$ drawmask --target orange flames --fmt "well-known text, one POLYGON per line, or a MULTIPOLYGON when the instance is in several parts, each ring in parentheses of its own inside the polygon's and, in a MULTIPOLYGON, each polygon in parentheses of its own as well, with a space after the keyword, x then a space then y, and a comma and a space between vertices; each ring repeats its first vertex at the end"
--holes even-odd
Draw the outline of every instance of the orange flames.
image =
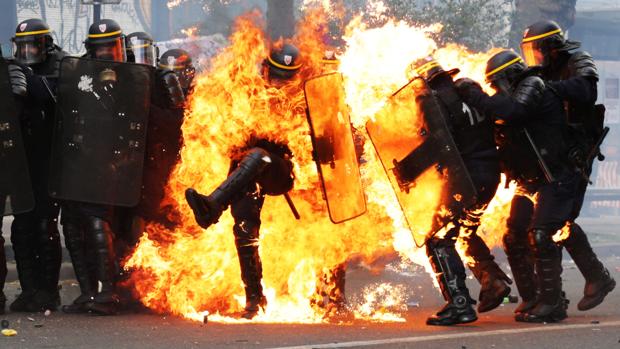
MULTIPOLYGON (((244 308, 244 294, 232 230, 232 217, 225 211, 219 222, 204 230, 198 227, 184 198, 184 190, 191 186, 204 193, 210 193, 225 179, 232 154, 253 136, 287 143, 294 154, 295 187, 290 194, 301 216, 301 221, 296 221, 283 197, 267 197, 263 208, 260 236, 260 253, 263 263, 263 284, 268 301, 267 309, 251 321, 258 322, 287 322, 308 323, 324 321, 326 310, 317 306, 317 289, 325 288, 322 282, 334 267, 353 259, 369 264, 396 249, 402 257, 429 267, 424 250, 416 247, 387 178, 369 142, 365 143, 364 164, 361 169, 368 205, 366 215, 336 226, 330 222, 319 184, 305 113, 303 81, 322 72, 320 62, 325 50, 322 40, 325 19, 321 12, 311 12, 304 20, 293 40, 305 57, 304 65, 294 80, 279 88, 270 87, 261 75, 261 63, 268 53, 268 44, 254 14, 238 18, 228 46, 212 59, 209 70, 197 77, 182 129, 184 138, 181 161, 174 170, 167 186, 167 204, 172 205, 178 226, 172 230, 150 223, 138 246, 124 267, 135 269, 132 280, 136 291, 144 305, 158 312, 168 312, 199 321, 208 313, 210 321, 235 322, 231 314, 244 308)), ((391 21, 381 28, 369 29, 358 21, 353 21, 346 32, 347 47, 340 59, 347 99, 353 124, 364 134, 363 125, 381 109, 390 95, 407 82, 406 69, 412 61, 433 54, 446 68, 459 67, 462 75, 482 81, 484 64, 491 53, 473 54, 458 46, 439 47, 429 36, 440 27, 419 28, 391 21)), ((382 321, 403 321, 400 313, 406 309, 406 292, 403 285, 370 285, 358 301, 354 300, 351 305, 355 317, 382 321)), ((500 190, 500 201, 484 219, 485 239, 495 244, 503 232, 500 222, 506 214, 504 193, 500 190)), ((419 189, 421 193, 432 191, 430 187, 419 189)))

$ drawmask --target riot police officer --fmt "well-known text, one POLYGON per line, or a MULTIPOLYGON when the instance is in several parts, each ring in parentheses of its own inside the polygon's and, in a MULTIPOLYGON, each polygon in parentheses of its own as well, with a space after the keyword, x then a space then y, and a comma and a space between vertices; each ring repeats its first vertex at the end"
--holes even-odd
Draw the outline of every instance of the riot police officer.
POLYGON ((470 268, 481 285, 478 311, 483 312, 489 311, 499 306, 510 290, 506 283, 511 281, 497 264, 483 240, 476 233, 479 226, 481 216, 494 195, 500 180, 499 160, 493 137, 493 128, 490 119, 464 103, 458 94, 452 78, 460 70, 456 69, 446 71, 431 56, 413 63, 415 72, 426 81, 437 97, 447 118, 455 142, 478 194, 476 202, 454 217, 454 227, 442 236, 434 236, 427 240, 427 253, 438 279, 444 297, 448 303, 445 307, 426 321, 430 325, 450 325, 474 321, 478 318, 472 307, 473 302, 465 283, 466 276, 463 264, 455 248, 456 239, 460 237, 466 243, 468 256, 472 257, 475 262, 470 268))
POLYGON ((177 49, 171 49, 163 53, 158 63, 158 67, 162 72, 171 71, 176 74, 181 85, 185 96, 188 97, 191 93, 196 70, 193 64, 192 59, 188 52, 182 49, 175 48, 177 49))
MULTIPOLYGON (((63 311, 71 313, 91 311, 103 315, 111 315, 117 313, 119 301, 115 286, 116 271, 117 267, 113 245, 114 234, 111 227, 111 223, 114 216, 114 208, 108 205, 71 201, 67 201, 63 203, 62 222, 66 245, 70 253, 76 277, 80 286, 81 294, 72 304, 63 307, 63 311)), ((84 43, 87 51, 86 56, 93 59, 126 62, 125 39, 120 26, 115 21, 108 19, 103 19, 90 25, 88 36, 84 43)))
POLYGON ((135 63, 156 66, 159 54, 158 49, 154 42, 153 38, 147 32, 135 32, 126 36, 126 43, 127 61, 135 63))
POLYGON ((571 256, 586 281, 583 297, 578 304, 578 309, 583 311, 593 308, 601 303, 607 294, 614 289, 616 282, 594 253, 585 233, 575 221, 582 207, 592 168, 594 158, 600 155, 599 145, 604 137, 603 132, 604 110, 596 106, 598 74, 593 58, 586 52, 578 50, 580 43, 567 40, 558 24, 548 20, 535 23, 526 29, 522 41, 521 50, 528 65, 542 67, 542 76, 553 90, 565 101, 565 107, 573 140, 570 145, 570 161, 580 169, 582 176, 579 187, 579 194, 569 224, 570 234, 562 243, 571 256))
MULTIPOLYGON (((261 284, 262 276, 262 264, 258 250, 259 230, 261 222, 260 217, 265 195, 283 195, 293 188, 293 166, 291 161, 292 153, 287 145, 263 138, 253 138, 243 145, 232 160, 228 178, 208 196, 202 195, 192 188, 187 189, 186 198, 194 213, 197 223, 204 229, 217 222, 223 211, 230 205, 235 224, 233 230, 246 296, 246 305, 242 317, 252 319, 261 308, 265 308, 267 304, 261 284)), ((273 49, 264 63, 267 78, 272 86, 280 86, 293 77, 302 64, 298 48, 289 44, 285 44, 280 48, 273 49)))
POLYGON ((30 312, 50 309, 55 310, 60 304, 58 285, 61 257, 60 237, 57 226, 59 207, 49 196, 47 190, 51 143, 55 108, 55 87, 58 76, 59 61, 67 54, 54 44, 49 26, 40 19, 28 19, 18 24, 13 40, 15 61, 25 67, 28 85, 28 92, 24 105, 22 123, 22 130, 29 166, 29 171, 35 198, 35 207, 32 211, 16 215, 11 227, 11 236, 22 292, 9 308, 13 311, 23 311, 30 312))
POLYGON ((520 56, 510 50, 504 50, 495 55, 487 62, 486 77, 497 93, 491 97, 485 94, 478 85, 463 81, 460 87, 461 94, 468 103, 496 119, 497 128, 497 141, 503 168, 508 178, 517 181, 518 187, 512 202, 510 216, 507 222, 507 232, 504 237, 504 246, 522 301, 515 311, 517 321, 534 322, 556 322, 566 318, 567 303, 563 296, 561 274, 561 250, 551 237, 569 220, 576 197, 578 179, 574 168, 567 164, 567 125, 561 99, 557 97, 536 73, 535 69, 527 69, 520 56))

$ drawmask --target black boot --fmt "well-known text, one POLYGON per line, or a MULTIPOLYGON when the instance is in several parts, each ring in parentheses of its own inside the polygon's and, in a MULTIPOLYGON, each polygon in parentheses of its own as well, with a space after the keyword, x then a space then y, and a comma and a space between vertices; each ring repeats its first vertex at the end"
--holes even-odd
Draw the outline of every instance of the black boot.
POLYGON ((246 305, 241 317, 248 319, 254 318, 260 309, 264 310, 267 304, 267 300, 264 296, 261 282, 262 278, 262 264, 258 250, 258 227, 251 224, 244 224, 243 221, 240 225, 235 224, 236 245, 240 264, 241 276, 243 282, 245 286, 246 300, 246 305), (245 234, 237 232, 239 229, 243 229, 245 234))
MULTIPOLYGON (((85 236, 81 226, 73 222, 67 222, 63 224, 63 233, 65 237, 65 244, 69 252, 77 281, 79 285, 81 293, 79 297, 74 300, 72 304, 63 306, 62 311, 66 313, 86 313, 93 300, 96 290, 95 285, 96 283, 91 274, 87 257, 85 236)), ((92 256, 89 252, 88 256, 92 256)))
POLYGON ((467 236, 463 236, 462 240, 466 245, 466 253, 473 259, 475 264, 468 266, 481 286, 479 295, 478 312, 482 313, 490 311, 498 307, 503 301, 504 297, 508 296, 511 290, 508 284, 512 284, 512 280, 505 274, 497 264, 483 240, 474 231, 467 236))
POLYGON ((585 233, 581 227, 575 223, 570 223, 570 236, 562 243, 584 277, 586 281, 584 288, 584 295, 578 304, 577 308, 581 311, 592 309, 602 303, 608 293, 610 293, 615 287, 616 283, 607 270, 600 261, 592 249, 585 233))
POLYGON ((11 304, 9 308, 13 312, 31 312, 33 298, 37 290, 37 257, 34 243, 35 239, 33 227, 33 222, 30 221, 31 217, 28 215, 16 215, 11 227, 11 239, 22 293, 11 304))
POLYGON ((567 303, 563 296, 561 275, 562 271, 561 260, 561 250, 554 242, 551 237, 556 232, 542 229, 533 229, 529 234, 529 242, 534 256, 538 290, 538 296, 536 305, 524 314, 523 321, 528 322, 557 322, 566 318, 567 303))
POLYGON ((510 230, 503 236, 503 245, 513 276, 517 288, 522 301, 515 309, 515 318, 518 322, 523 320, 523 314, 535 306, 536 302, 536 286, 534 268, 534 262, 528 245, 526 232, 521 232, 510 230))
POLYGON ((40 219, 35 226, 38 240, 37 245, 38 260, 37 271, 39 277, 37 291, 33 298, 29 310, 33 312, 49 310, 56 310, 60 305, 60 297, 58 285, 60 269, 62 260, 62 253, 60 241, 60 236, 57 227, 57 223, 55 219, 40 219))
POLYGON ((225 181, 208 196, 200 194, 192 188, 186 189, 185 196, 187 201, 194 214, 197 223, 204 229, 217 222, 222 213, 228 206, 234 196, 245 190, 248 186, 261 172, 270 161, 269 153, 261 148, 251 148, 246 154, 233 171, 229 175, 225 181))
POLYGON ((113 240, 113 233, 108 222, 98 217, 90 216, 87 218, 86 235, 91 237, 95 251, 94 255, 97 267, 97 271, 98 291, 94 297, 92 304, 90 304, 89 310, 98 315, 114 315, 118 313, 119 307, 119 299, 115 288, 116 264, 113 240))
POLYGON ((473 306, 475 303, 471 297, 465 283, 466 276, 464 266, 454 246, 454 242, 440 239, 432 239, 427 242, 427 253, 434 271, 436 274, 443 296, 447 303, 440 311, 426 320, 427 325, 432 325, 447 326, 451 325, 469 323, 477 320, 477 316, 473 306))

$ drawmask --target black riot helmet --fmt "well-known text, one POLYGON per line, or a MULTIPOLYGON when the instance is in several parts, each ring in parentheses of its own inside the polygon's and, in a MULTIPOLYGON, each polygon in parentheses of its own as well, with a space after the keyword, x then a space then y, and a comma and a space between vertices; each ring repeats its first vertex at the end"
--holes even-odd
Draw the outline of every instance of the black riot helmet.
POLYGON ((17 62, 27 65, 39 64, 46 60, 48 52, 54 48, 54 45, 50 28, 45 22, 40 19, 30 19, 20 22, 15 30, 15 35, 12 39, 13 45, 13 54, 17 62))
POLYGON ((556 22, 549 20, 537 22, 527 27, 524 33, 521 44, 521 50, 526 63, 530 66, 538 66, 547 67, 556 56, 558 51, 569 51, 580 47, 580 43, 570 41, 566 39, 561 28, 556 22))
POLYGON ((147 65, 156 66, 158 54, 158 49, 154 44, 153 38, 147 32, 135 32, 126 36, 127 61, 147 65))
POLYGON ((91 58, 97 59, 108 60, 119 62, 126 62, 125 39, 120 26, 116 21, 109 19, 102 19, 95 22, 90 26, 88 36, 84 43, 87 51, 87 55, 91 58))
POLYGON ((270 81, 277 80, 290 80, 302 66, 299 48, 289 43, 285 43, 280 47, 275 47, 270 51, 269 55, 265 61, 265 65, 267 69, 267 76, 270 81))
POLYGON ((522 58, 517 53, 512 50, 503 50, 492 56, 487 62, 485 73, 486 81, 498 92, 509 94, 512 94, 512 88, 527 68, 522 58))
POLYGON ((415 76, 419 76, 428 82, 429 82, 438 77, 443 76, 447 76, 451 77, 459 73, 461 71, 457 68, 446 71, 443 68, 433 57, 429 56, 418 60, 414 62, 410 65, 410 70, 415 76))
POLYGON ((193 65, 191 57, 188 52, 182 49, 170 49, 163 54, 160 59, 158 65, 159 69, 174 71, 178 77, 181 87, 185 90, 189 89, 192 83, 196 71, 193 65))

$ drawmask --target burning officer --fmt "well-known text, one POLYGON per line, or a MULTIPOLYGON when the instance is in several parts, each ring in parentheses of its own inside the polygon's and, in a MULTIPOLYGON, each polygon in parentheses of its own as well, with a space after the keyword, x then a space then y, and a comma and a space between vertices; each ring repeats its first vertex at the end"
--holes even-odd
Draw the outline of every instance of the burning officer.
POLYGON ((67 54, 55 45, 48 25, 40 19, 28 19, 18 24, 13 40, 15 61, 22 66, 27 78, 27 95, 23 103, 22 132, 28 160, 29 172, 35 199, 35 208, 31 211, 15 215, 11 228, 11 238, 22 292, 10 307, 13 312, 34 312, 48 309, 55 310, 60 304, 58 284, 61 261, 61 248, 57 222, 60 206, 49 197, 47 188, 54 117, 55 113, 56 85, 58 77, 60 60, 67 54))
POLYGON ((487 312, 499 306, 505 297, 511 292, 507 284, 512 282, 497 264, 483 240, 476 233, 480 225, 480 219, 488 204, 494 196, 500 180, 499 160, 493 137, 493 128, 491 120, 470 105, 464 103, 458 94, 452 76, 458 73, 458 68, 446 72, 431 56, 413 63, 415 72, 426 81, 430 89, 436 93, 447 119, 453 138, 478 195, 474 204, 463 209, 461 213, 454 216, 454 226, 444 234, 436 234, 426 242, 428 256, 436 274, 444 297, 448 303, 436 314, 427 319, 428 325, 450 325, 475 321, 477 317, 472 305, 476 303, 471 299, 465 283, 466 276, 464 267, 455 247, 456 239, 460 237, 467 245, 466 254, 476 262, 470 268, 481 285, 479 300, 478 311, 487 312))
POLYGON ((130 207, 138 204, 144 157, 144 146, 146 135, 145 124, 148 114, 153 68, 147 65, 126 63, 125 38, 119 25, 113 20, 103 19, 92 24, 85 42, 87 53, 85 58, 65 58, 61 64, 61 80, 59 84, 59 119, 55 136, 53 153, 56 158, 53 164, 50 191, 53 196, 63 199, 62 220, 67 248, 70 253, 81 294, 71 305, 63 307, 64 312, 93 312, 104 315, 115 314, 118 308, 118 298, 115 286, 116 271, 117 267, 113 245, 114 235, 111 225, 114 217, 114 207, 123 206, 130 207))
MULTIPOLYGON (((228 178, 208 196, 202 195, 192 188, 187 189, 186 198, 195 216, 197 223, 204 229, 217 222, 222 213, 230 205, 234 223, 233 231, 241 269, 241 276, 245 286, 246 300, 245 310, 242 316, 249 319, 253 318, 261 308, 265 308, 267 304, 261 283, 262 277, 262 265, 258 250, 259 232, 261 221, 260 216, 265 195, 283 195, 292 189, 294 180, 291 161, 292 153, 287 145, 267 139, 254 138, 250 140, 238 150, 237 155, 233 156, 228 178)), ((266 77, 272 86, 280 86, 293 77, 302 65, 299 50, 291 44, 285 44, 280 48, 273 49, 264 63, 266 77)))
POLYGON ((567 133, 568 127, 561 101, 536 73, 536 69, 527 69, 520 56, 510 50, 505 50, 493 56, 487 63, 486 77, 497 93, 491 97, 485 94, 477 84, 465 81, 460 84, 460 93, 468 103, 488 115, 494 117, 497 126, 496 140, 499 148, 503 169, 509 180, 516 180, 518 185, 516 193, 512 201, 510 215, 507 222, 507 232, 504 237, 504 246, 522 301, 515 311, 517 321, 534 322, 557 322, 566 318, 567 303, 563 296, 561 274, 561 250, 552 238, 570 217, 576 198, 577 187, 579 179, 573 166, 567 164, 568 144, 567 133))
POLYGON ((572 137, 568 160, 576 166, 582 174, 579 185, 578 196, 568 224, 570 234, 562 243, 572 258, 585 279, 584 295, 577 306, 580 311, 589 310, 600 304, 608 293, 614 289, 616 282, 596 256, 583 230, 575 221, 582 207, 593 164, 594 158, 605 159, 600 153, 600 146, 609 129, 604 126, 604 106, 596 106, 598 74, 593 58, 586 52, 577 50, 581 44, 567 40, 558 24, 552 21, 541 21, 530 26, 525 30, 521 47, 527 65, 542 67, 542 78, 547 80, 549 86, 564 102, 572 137))

